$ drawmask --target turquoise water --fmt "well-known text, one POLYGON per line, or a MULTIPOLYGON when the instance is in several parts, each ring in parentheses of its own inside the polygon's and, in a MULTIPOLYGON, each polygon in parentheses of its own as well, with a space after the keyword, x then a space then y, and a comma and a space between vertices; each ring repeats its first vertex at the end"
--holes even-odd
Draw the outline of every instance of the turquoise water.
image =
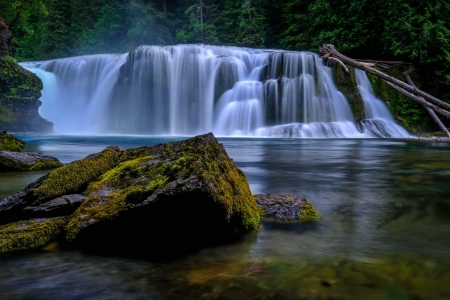
MULTIPOLYGON (((253 193, 289 193, 303 195, 322 213, 322 219, 315 223, 263 223, 259 231, 249 235, 239 243, 208 249, 163 265, 131 258, 101 257, 52 245, 42 250, 31 253, 0 255, 0 299, 267 299, 446 299, 450 290, 450 162, 450 144, 441 142, 429 143, 381 139, 254 139, 220 138, 230 156, 246 175, 253 193)), ((65 164, 102 150, 109 145, 118 145, 123 149, 184 139, 180 137, 104 136, 24 136, 18 136, 27 142, 27 150, 40 152, 57 157, 65 164)), ((0 197, 5 197, 19 190, 46 172, 27 173, 0 173, 0 197)))

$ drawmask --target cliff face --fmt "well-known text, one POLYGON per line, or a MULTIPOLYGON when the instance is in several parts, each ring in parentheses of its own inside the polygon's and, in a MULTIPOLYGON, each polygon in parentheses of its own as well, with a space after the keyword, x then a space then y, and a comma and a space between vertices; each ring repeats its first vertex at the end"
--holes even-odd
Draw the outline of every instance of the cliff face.
POLYGON ((52 132, 53 124, 39 116, 38 109, 42 103, 38 100, 41 96, 42 82, 37 76, 21 67, 11 56, 14 52, 11 42, 12 35, 3 20, 0 19, 0 131, 23 132, 38 132, 47 133, 52 132))

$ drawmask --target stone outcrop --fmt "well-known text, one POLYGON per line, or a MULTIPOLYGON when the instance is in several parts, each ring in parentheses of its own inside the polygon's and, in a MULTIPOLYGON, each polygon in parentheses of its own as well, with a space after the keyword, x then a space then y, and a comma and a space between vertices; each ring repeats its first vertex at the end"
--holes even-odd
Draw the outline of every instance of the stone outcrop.
POLYGON ((38 99, 41 97, 42 83, 40 79, 34 74, 26 70, 19 65, 12 56, 14 55, 14 51, 11 45, 11 33, 2 19, 0 19, 0 131, 21 132, 28 132, 51 133, 53 130, 53 124, 39 116, 38 109, 42 102, 38 99))
POLYGON ((89 183, 95 180, 101 175, 116 166, 119 158, 120 150, 118 147, 109 147, 97 154, 92 154, 85 158, 56 169, 32 183, 23 190, 15 194, 0 201, 0 224, 16 221, 27 218, 28 212, 24 211, 25 207, 39 205, 64 195, 77 194, 84 192, 89 183))
POLYGON ((25 142, 19 139, 12 135, 8 134, 4 132, 0 132, 0 151, 22 152, 23 152, 25 147, 25 142))
POLYGON ((48 169, 57 168, 64 165, 56 158, 39 153, 29 152, 14 152, 0 151, 0 171, 27 171, 48 169))
POLYGON ((0 227, 0 251, 35 248, 43 245, 36 242, 37 232, 42 232, 42 241, 48 242, 61 237, 81 248, 106 253, 131 254, 157 258, 165 258, 207 246, 236 240, 244 234, 259 227, 260 215, 244 174, 228 156, 224 148, 211 133, 183 141, 122 151, 117 147, 108 147, 103 151, 54 170, 16 194, 0 201, 0 224, 6 224, 0 227))
POLYGON ((181 142, 170 143, 153 147, 146 147, 123 152, 122 157, 128 159, 117 167, 102 175, 99 180, 90 184, 85 193, 87 197, 81 206, 72 216, 66 228, 66 239, 81 247, 105 252, 132 253, 148 256, 163 257, 234 239, 249 231, 259 227, 259 214, 244 174, 238 169, 212 134, 206 134, 181 142))
POLYGON ((276 220, 291 221, 295 220, 300 221, 316 221, 320 216, 319 214, 307 199, 299 196, 288 194, 257 194, 253 196, 255 199, 262 218, 270 220, 276 220))

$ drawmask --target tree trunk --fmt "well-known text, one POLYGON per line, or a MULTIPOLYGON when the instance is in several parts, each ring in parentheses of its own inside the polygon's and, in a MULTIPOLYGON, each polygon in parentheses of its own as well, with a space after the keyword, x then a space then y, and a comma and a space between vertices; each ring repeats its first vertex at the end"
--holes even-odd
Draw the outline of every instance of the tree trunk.
MULTIPOLYGON (((425 107, 427 111, 436 123, 446 135, 450 138, 450 133, 448 130, 436 114, 431 108, 425 106, 425 107)), ((405 72, 404 75, 405 78, 408 83, 412 86, 416 88, 416 86, 407 72, 405 72)))
POLYGON ((443 101, 406 83, 399 80, 382 72, 372 68, 369 66, 347 57, 338 52, 333 45, 329 44, 324 44, 320 49, 320 56, 325 59, 329 57, 333 57, 354 67, 361 69, 397 86, 413 95, 419 96, 424 98, 436 105, 438 105, 450 111, 450 104, 443 101))

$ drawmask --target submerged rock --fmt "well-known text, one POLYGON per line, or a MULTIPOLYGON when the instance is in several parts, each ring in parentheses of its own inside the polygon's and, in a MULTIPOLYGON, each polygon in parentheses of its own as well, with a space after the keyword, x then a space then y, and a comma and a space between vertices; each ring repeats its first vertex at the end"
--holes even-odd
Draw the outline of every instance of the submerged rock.
POLYGON ((0 132, 0 151, 22 152, 23 152, 25 147, 25 142, 19 139, 12 135, 8 134, 5 132, 0 132))
POLYGON ((123 152, 121 158, 126 157, 126 161, 103 175, 97 181, 90 184, 85 194, 87 198, 80 207, 72 216, 66 228, 66 238, 81 247, 103 252, 126 253, 163 257, 234 239, 259 226, 259 214, 244 174, 233 162, 212 134, 207 134, 183 141, 150 147, 145 147, 123 152))
POLYGON ((64 195, 73 194, 78 194, 84 192, 89 183, 95 180, 101 175, 116 166, 119 158, 120 150, 118 147, 109 147, 99 153, 90 155, 85 158, 56 169, 32 183, 23 190, 15 194, 0 201, 0 224, 26 219, 28 215, 23 209, 28 206, 36 206, 64 195))
POLYGON ((11 223, 6 225, 0 226, 0 252, 4 252, 16 250, 24 250, 37 248, 45 245, 61 236, 64 226, 67 222, 67 217, 59 217, 57 218, 35 219, 11 223))
POLYGON ((320 215, 307 199, 303 198, 304 197, 288 194, 258 194, 254 195, 255 199, 262 218, 278 220, 286 220, 313 221, 318 219, 320 215))
POLYGON ((57 168, 64 165, 56 158, 39 153, 27 152, 12 152, 0 151, 0 171, 24 171, 39 170, 57 168))

